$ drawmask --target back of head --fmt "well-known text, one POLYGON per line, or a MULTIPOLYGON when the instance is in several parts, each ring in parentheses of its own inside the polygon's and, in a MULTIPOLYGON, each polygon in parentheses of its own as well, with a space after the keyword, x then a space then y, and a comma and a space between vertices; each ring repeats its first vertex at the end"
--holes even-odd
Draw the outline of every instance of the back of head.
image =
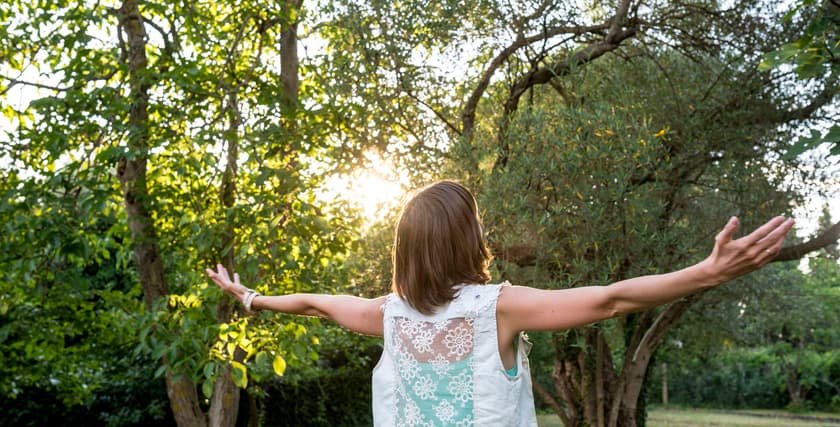
POLYGON ((475 200, 469 190, 457 183, 450 181, 440 181, 418 191, 405 205, 397 225, 393 256, 393 291, 420 313, 429 314, 454 298, 456 290, 453 286, 462 283, 486 283, 489 279, 488 267, 491 257, 486 245, 475 200))

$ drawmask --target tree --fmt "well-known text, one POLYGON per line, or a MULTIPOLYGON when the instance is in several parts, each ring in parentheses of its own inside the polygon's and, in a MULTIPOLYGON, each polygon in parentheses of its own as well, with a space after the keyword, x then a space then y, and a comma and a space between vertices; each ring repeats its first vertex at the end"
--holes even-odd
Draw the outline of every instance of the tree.
MULTIPOLYGON (((706 2, 647 4, 626 1, 593 6, 585 12, 559 2, 535 1, 516 5, 492 2, 465 2, 439 13, 408 1, 391 8, 386 4, 347 2, 335 12, 350 22, 368 8, 377 19, 365 20, 358 33, 376 40, 370 53, 401 106, 422 105, 454 141, 448 155, 452 166, 444 171, 464 177, 477 189, 486 209, 491 238, 504 275, 523 282, 549 286, 603 283, 638 274, 665 270, 689 261, 698 245, 732 213, 740 213, 748 227, 757 216, 779 213, 795 195, 782 186, 781 175, 796 172, 795 163, 775 161, 787 147, 787 126, 809 119, 835 100, 838 87, 825 76, 801 93, 785 92, 785 79, 756 72, 761 54, 803 31, 801 26, 782 27, 754 10, 768 8, 745 1, 724 9, 706 2), (440 73, 435 62, 470 64, 454 73, 440 73), (586 71, 610 57, 609 68, 586 71), (607 94, 598 85, 612 88, 607 94)), ((651 356, 668 330, 700 296, 694 296, 658 310, 625 317, 608 328, 594 327, 555 336, 556 362, 548 376, 557 393, 538 392, 568 425, 635 425, 638 398, 651 356)), ((790 260, 837 240, 840 223, 813 240, 785 249, 776 260, 790 260)))
POLYGON ((97 185, 82 191, 64 173, 37 180, 24 180, 10 172, 0 184, 3 203, 0 207, 0 220, 4 225, 4 234, 0 248, 4 279, 0 285, 0 380, 0 423, 11 425, 39 425, 60 423, 124 425, 135 425, 142 421, 166 421, 166 396, 160 382, 148 380, 154 371, 150 358, 134 351, 138 337, 136 320, 142 310, 139 287, 132 279, 126 229, 118 217, 118 205, 112 200, 97 199, 94 193, 110 191, 97 185))
MULTIPOLYGON (((768 70, 777 69, 783 64, 793 64, 793 71, 800 80, 807 81, 828 75, 832 84, 837 86, 837 75, 840 68, 840 38, 838 38, 838 29, 840 25, 840 4, 832 0, 817 2, 813 0, 801 0, 783 17, 784 22, 790 24, 795 20, 804 21, 807 25, 804 32, 793 42, 786 43, 776 50, 766 53, 763 62, 759 65, 760 69, 768 70)), ((830 154, 834 156, 840 155, 840 126, 833 124, 825 134, 815 129, 811 130, 810 136, 802 138, 788 150, 787 156, 796 156, 823 143, 830 143, 830 154)), ((837 119, 826 118, 832 123, 837 119)))
MULTIPOLYGON (((491 207, 487 213, 490 228, 503 273, 516 281, 554 288, 612 282, 628 277, 670 269, 695 259, 728 213, 739 213, 746 226, 783 207, 784 199, 776 188, 779 180, 760 171, 768 165, 756 159, 756 150, 771 150, 778 140, 773 127, 744 118, 751 113, 762 117, 771 106, 766 99, 751 99, 738 109, 730 108, 732 97, 745 98, 735 73, 721 64, 708 67, 708 75, 693 68, 692 63, 668 52, 652 59, 636 58, 630 61, 605 60, 591 66, 575 80, 570 78, 571 96, 586 96, 586 100, 567 104, 563 110, 548 107, 559 101, 552 92, 535 94, 534 103, 509 123, 509 156, 504 169, 489 167, 482 205, 491 207), (734 140, 758 141, 750 145, 730 144, 734 140), (662 79, 658 68, 669 70, 670 79, 662 79), (707 81, 715 81, 717 87, 708 88, 707 81)), ((538 396, 556 410, 567 425, 632 425, 650 358, 667 331, 697 297, 683 300, 664 309, 645 312, 596 326, 552 335, 554 354, 545 374, 551 387, 535 386, 538 396)))
MULTIPOLYGON (((690 310, 671 336, 679 345, 664 345, 657 356, 669 362, 669 367, 678 366, 684 378, 673 378, 692 392, 682 391, 683 398, 695 394, 726 406, 755 407, 775 401, 774 408, 787 404, 793 409, 817 408, 827 409, 838 390, 838 347, 840 338, 834 326, 838 321, 838 266, 836 260, 819 255, 809 259, 809 272, 804 273, 793 263, 772 265, 733 284, 734 288, 724 287, 711 292, 690 310), (728 375, 731 381, 716 385, 714 378, 728 375), (787 399, 775 400, 776 389, 783 392, 787 399)), ((678 402, 682 404, 696 404, 697 400, 678 402)))
POLYGON ((357 224, 343 205, 323 206, 313 194, 321 178, 314 164, 346 168, 364 145, 344 144, 329 132, 344 127, 338 109, 326 104, 313 67, 305 75, 298 53, 297 27, 306 15, 301 3, 293 0, 272 5, 244 2, 201 4, 125 0, 116 7, 59 1, 39 3, 9 2, 3 4, 1 102, 11 127, 3 139, 5 210, 16 216, 4 225, 13 242, 55 240, 44 250, 12 250, 2 261, 4 280, 15 304, 42 306, 27 290, 46 288, 39 297, 72 305, 64 295, 92 285, 84 279, 58 282, 41 268, 67 259, 79 265, 114 244, 113 239, 98 239, 93 228, 78 229, 56 220, 55 205, 71 205, 67 218, 97 218, 103 210, 126 226, 118 250, 131 249, 131 282, 139 284, 144 304, 139 350, 160 364, 157 374, 165 377, 171 409, 179 426, 233 425, 237 417, 239 389, 266 372, 283 373, 287 362, 311 357, 311 351, 299 342, 312 322, 288 322, 265 316, 247 317, 199 276, 203 267, 221 262, 264 291, 283 292, 322 289, 347 276, 341 262, 357 224), (30 103, 16 104, 13 95, 17 89, 42 91, 30 103), (25 209, 45 213, 42 219, 23 216, 25 209))

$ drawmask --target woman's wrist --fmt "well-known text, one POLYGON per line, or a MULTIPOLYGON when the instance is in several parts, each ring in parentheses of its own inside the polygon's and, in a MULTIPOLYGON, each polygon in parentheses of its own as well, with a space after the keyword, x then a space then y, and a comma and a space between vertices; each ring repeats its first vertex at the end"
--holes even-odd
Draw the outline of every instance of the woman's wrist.
POLYGON ((243 297, 242 302, 247 312, 252 312, 253 301, 257 297, 262 295, 258 292, 248 288, 246 288, 246 291, 243 297))
POLYGON ((726 279, 718 268, 716 268, 711 258, 707 258, 695 265, 697 271, 698 277, 702 287, 707 288, 714 287, 726 281, 726 279))

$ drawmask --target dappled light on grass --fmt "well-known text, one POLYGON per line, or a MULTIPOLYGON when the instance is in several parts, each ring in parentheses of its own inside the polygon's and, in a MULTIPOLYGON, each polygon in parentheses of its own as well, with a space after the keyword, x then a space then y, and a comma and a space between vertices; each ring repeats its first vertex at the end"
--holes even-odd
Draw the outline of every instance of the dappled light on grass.
MULTIPOLYGON (((733 410, 698 409, 688 408, 652 408, 648 407, 647 425, 651 427, 710 427, 714 426, 737 427, 797 427, 840 426, 837 420, 840 416, 835 417, 831 415, 812 413, 814 414, 793 414, 784 411, 750 410, 737 411, 733 410)), ((553 414, 540 414, 538 418, 539 427, 562 427, 563 425, 559 418, 553 414)))
POLYGON ((806 414, 793 414, 783 411, 719 410, 701 409, 673 409, 657 408, 648 410, 647 425, 653 427, 681 426, 686 427, 709 427, 713 426, 750 427, 795 427, 840 426, 840 424, 832 419, 818 416, 810 416, 806 414))

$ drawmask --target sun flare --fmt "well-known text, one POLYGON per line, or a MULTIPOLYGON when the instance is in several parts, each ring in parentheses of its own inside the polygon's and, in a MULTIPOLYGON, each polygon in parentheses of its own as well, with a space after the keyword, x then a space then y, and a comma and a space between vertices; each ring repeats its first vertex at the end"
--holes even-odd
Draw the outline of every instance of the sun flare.
POLYGON ((345 200, 358 209, 364 220, 368 225, 384 218, 387 213, 398 206, 405 191, 404 183, 405 178, 400 175, 393 164, 376 153, 369 153, 365 155, 366 167, 357 169, 350 174, 336 174, 330 176, 325 180, 323 198, 334 200, 345 200))

